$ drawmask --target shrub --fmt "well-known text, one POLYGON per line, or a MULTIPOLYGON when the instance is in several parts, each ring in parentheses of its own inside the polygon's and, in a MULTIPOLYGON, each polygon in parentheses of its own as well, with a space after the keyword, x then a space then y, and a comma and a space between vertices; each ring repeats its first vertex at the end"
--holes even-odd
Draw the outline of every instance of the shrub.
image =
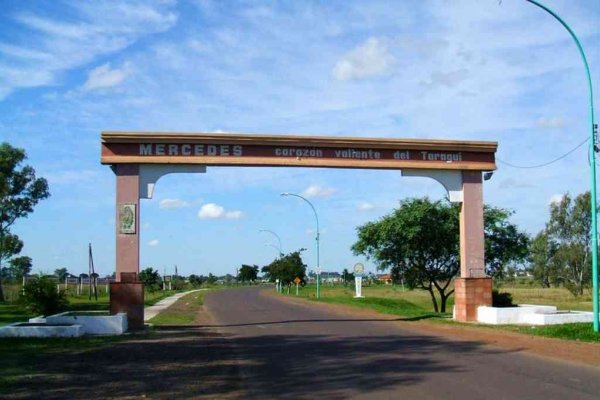
POLYGON ((492 292, 492 305, 495 307, 512 307, 516 305, 513 302, 512 295, 509 293, 504 292, 500 292, 496 289, 495 288, 492 292))
POLYGON ((21 301, 29 311, 35 314, 40 314, 46 316, 54 314, 64 310, 68 304, 65 291, 57 291, 57 286, 55 281, 49 277, 45 276, 30 281, 25 284, 24 291, 21 297, 21 301))
POLYGON ((178 276, 174 276, 172 277, 171 286, 172 290, 182 290, 186 288, 187 286, 185 281, 182 277, 178 276))

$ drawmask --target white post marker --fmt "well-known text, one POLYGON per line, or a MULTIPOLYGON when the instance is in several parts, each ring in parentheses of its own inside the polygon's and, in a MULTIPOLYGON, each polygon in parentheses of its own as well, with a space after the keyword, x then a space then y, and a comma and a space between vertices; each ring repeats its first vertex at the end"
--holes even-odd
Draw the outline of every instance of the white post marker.
POLYGON ((355 294, 354 298, 363 298, 362 293, 362 276, 364 272, 364 265, 361 263, 357 263, 354 265, 355 283, 355 294))
POLYGON ((276 279, 276 290, 278 294, 280 292, 279 283, 279 279, 276 279))

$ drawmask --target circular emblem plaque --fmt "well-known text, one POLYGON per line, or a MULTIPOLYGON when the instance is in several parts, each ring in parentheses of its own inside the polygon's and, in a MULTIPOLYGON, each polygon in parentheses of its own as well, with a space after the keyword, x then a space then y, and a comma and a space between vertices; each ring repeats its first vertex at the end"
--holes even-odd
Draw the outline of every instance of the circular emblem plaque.
POLYGON ((357 275, 362 275, 364 272, 364 265, 361 263, 356 263, 354 266, 354 273, 357 275))

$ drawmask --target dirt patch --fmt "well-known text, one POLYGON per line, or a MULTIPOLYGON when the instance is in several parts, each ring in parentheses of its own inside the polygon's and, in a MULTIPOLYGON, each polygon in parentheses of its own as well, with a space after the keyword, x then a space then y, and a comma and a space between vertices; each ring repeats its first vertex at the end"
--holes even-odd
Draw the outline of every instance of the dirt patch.
POLYGON ((264 290, 260 294, 305 307, 317 307, 341 315, 387 319, 391 321, 396 321, 397 326, 405 330, 412 331, 419 334, 469 341, 476 341, 514 351, 523 351, 540 356, 568 362, 596 366, 600 366, 600 344, 572 341, 528 335, 496 329, 490 329, 466 325, 449 325, 430 322, 425 320, 413 321, 402 321, 398 316, 380 313, 374 310, 358 308, 346 305, 316 302, 301 298, 287 297, 281 296, 269 290, 264 290))

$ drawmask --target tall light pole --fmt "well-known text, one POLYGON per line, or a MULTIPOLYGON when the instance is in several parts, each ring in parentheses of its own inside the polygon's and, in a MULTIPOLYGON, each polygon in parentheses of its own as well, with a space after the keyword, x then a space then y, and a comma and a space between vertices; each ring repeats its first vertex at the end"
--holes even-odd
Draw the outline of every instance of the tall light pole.
POLYGON ((577 37, 573 31, 562 18, 549 8, 537 1, 533 0, 524 0, 537 6, 547 12, 560 22, 569 33, 575 42, 583 61, 588 81, 590 112, 590 121, 589 160, 591 176, 591 200, 590 208, 592 228, 592 270, 593 292, 593 309, 594 319, 593 326, 595 333, 600 331, 599 323, 598 258, 597 210, 596 191, 596 178, 595 155, 597 147, 596 144, 596 128, 594 120, 593 92, 590 71, 586 57, 582 47, 577 37))
POLYGON ((260 229, 259 232, 266 232, 271 234, 277 238, 278 242, 278 248, 280 258, 282 255, 283 257, 282 244, 281 239, 279 235, 273 231, 272 230, 264 229, 260 229))
POLYGON ((269 246, 274 248, 277 252, 278 256, 279 259, 282 256, 281 249, 277 246, 271 243, 266 243, 265 246, 269 246))
POLYGON ((320 240, 319 227, 319 222, 317 213, 315 208, 311 202, 303 196, 297 194, 287 193, 281 193, 281 196, 292 196, 297 197, 303 200, 310 205, 314 213, 316 221, 316 254, 317 262, 316 267, 317 277, 316 281, 317 285, 316 294, 316 298, 320 300, 320 255, 319 250, 320 252, 319 245, 320 240))

